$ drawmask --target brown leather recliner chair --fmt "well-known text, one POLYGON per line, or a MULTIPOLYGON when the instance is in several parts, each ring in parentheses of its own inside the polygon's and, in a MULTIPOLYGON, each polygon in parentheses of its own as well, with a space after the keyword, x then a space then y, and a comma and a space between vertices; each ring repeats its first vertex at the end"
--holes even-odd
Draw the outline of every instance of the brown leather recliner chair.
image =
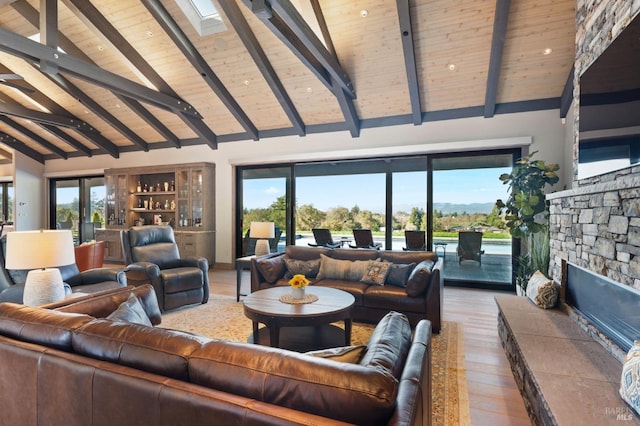
POLYGON ((171 226, 149 225, 147 226, 137 226, 121 231, 121 240, 126 266, 125 270, 129 284, 138 285, 149 282, 154 288, 161 311, 173 309, 184 305, 207 302, 209 295, 208 260, 203 257, 190 256, 181 258, 171 226))

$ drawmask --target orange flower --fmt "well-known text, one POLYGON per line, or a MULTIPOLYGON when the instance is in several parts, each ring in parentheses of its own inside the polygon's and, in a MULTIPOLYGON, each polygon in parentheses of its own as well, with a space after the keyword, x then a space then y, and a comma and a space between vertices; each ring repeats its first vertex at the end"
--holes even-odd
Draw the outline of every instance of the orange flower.
POLYGON ((302 274, 297 274, 293 276, 291 280, 289 280, 289 284, 294 288, 303 288, 309 285, 310 281, 302 274))

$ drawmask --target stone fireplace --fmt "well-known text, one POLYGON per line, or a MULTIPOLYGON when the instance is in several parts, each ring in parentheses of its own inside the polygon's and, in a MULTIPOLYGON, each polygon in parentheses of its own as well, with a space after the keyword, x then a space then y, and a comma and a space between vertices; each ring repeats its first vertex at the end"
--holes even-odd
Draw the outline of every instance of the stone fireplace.
POLYGON ((608 46, 638 13, 640 9, 640 0, 620 0, 603 2, 598 0, 576 0, 576 54, 574 84, 573 163, 573 189, 547 194, 550 202, 551 261, 549 273, 555 281, 562 282, 562 260, 567 261, 623 284, 640 289, 640 166, 633 167, 581 180, 577 179, 578 162, 579 76, 608 46))
MULTIPOLYGON (((547 198, 550 203, 550 275, 558 284, 565 279, 566 271, 562 264, 567 262, 623 285, 640 290, 640 165, 581 180, 577 180, 578 160, 579 98, 579 76, 599 56, 640 11, 640 0, 620 0, 604 2, 596 0, 576 0, 576 55, 574 80, 573 165, 573 189, 548 194, 547 198)), ((616 345, 593 330, 588 321, 577 314, 577 321, 618 358, 624 354, 615 349, 616 345)))

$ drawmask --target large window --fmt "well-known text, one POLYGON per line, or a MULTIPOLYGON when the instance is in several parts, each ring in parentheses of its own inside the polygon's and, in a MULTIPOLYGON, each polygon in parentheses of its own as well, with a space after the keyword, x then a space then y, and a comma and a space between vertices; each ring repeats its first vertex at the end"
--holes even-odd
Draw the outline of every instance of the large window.
POLYGON ((493 207, 498 198, 505 198, 507 188, 499 180, 499 175, 510 170, 518 152, 511 150, 469 154, 398 157, 301 163, 282 165, 238 168, 238 232, 237 257, 249 254, 246 249, 247 233, 251 221, 271 221, 286 230, 288 237, 280 242, 278 250, 284 249, 284 243, 304 246, 315 242, 312 230, 316 228, 329 228, 334 241, 345 247, 353 244, 353 229, 371 229, 375 243, 380 243, 383 249, 401 250, 406 246, 404 230, 424 230, 426 247, 439 253, 445 260, 445 279, 489 287, 511 285, 512 242, 501 218, 493 207), (458 233, 465 230, 482 232, 482 262, 458 261, 458 233), (461 270, 467 275, 462 276, 456 272, 461 270))

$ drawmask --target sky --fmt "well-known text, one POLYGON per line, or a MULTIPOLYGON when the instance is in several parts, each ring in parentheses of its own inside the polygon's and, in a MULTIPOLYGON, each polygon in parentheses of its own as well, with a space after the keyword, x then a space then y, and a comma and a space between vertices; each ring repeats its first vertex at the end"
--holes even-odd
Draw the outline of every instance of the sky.
MULTIPOLYGON (((311 204, 322 211, 338 206, 350 208, 357 204, 362 209, 377 212, 384 209, 384 196, 385 178, 384 174, 365 175, 305 177, 296 179, 297 205, 311 204)), ((434 172, 434 203, 446 203, 463 204, 495 202, 499 198, 506 199, 508 187, 498 180, 501 173, 510 172, 510 168, 442 171, 434 172)), ((417 204, 426 205, 426 173, 422 172, 394 173, 394 211, 408 211, 417 204)), ((277 198, 285 194, 285 179, 273 179, 249 180, 244 182, 244 208, 266 208, 277 198)))

